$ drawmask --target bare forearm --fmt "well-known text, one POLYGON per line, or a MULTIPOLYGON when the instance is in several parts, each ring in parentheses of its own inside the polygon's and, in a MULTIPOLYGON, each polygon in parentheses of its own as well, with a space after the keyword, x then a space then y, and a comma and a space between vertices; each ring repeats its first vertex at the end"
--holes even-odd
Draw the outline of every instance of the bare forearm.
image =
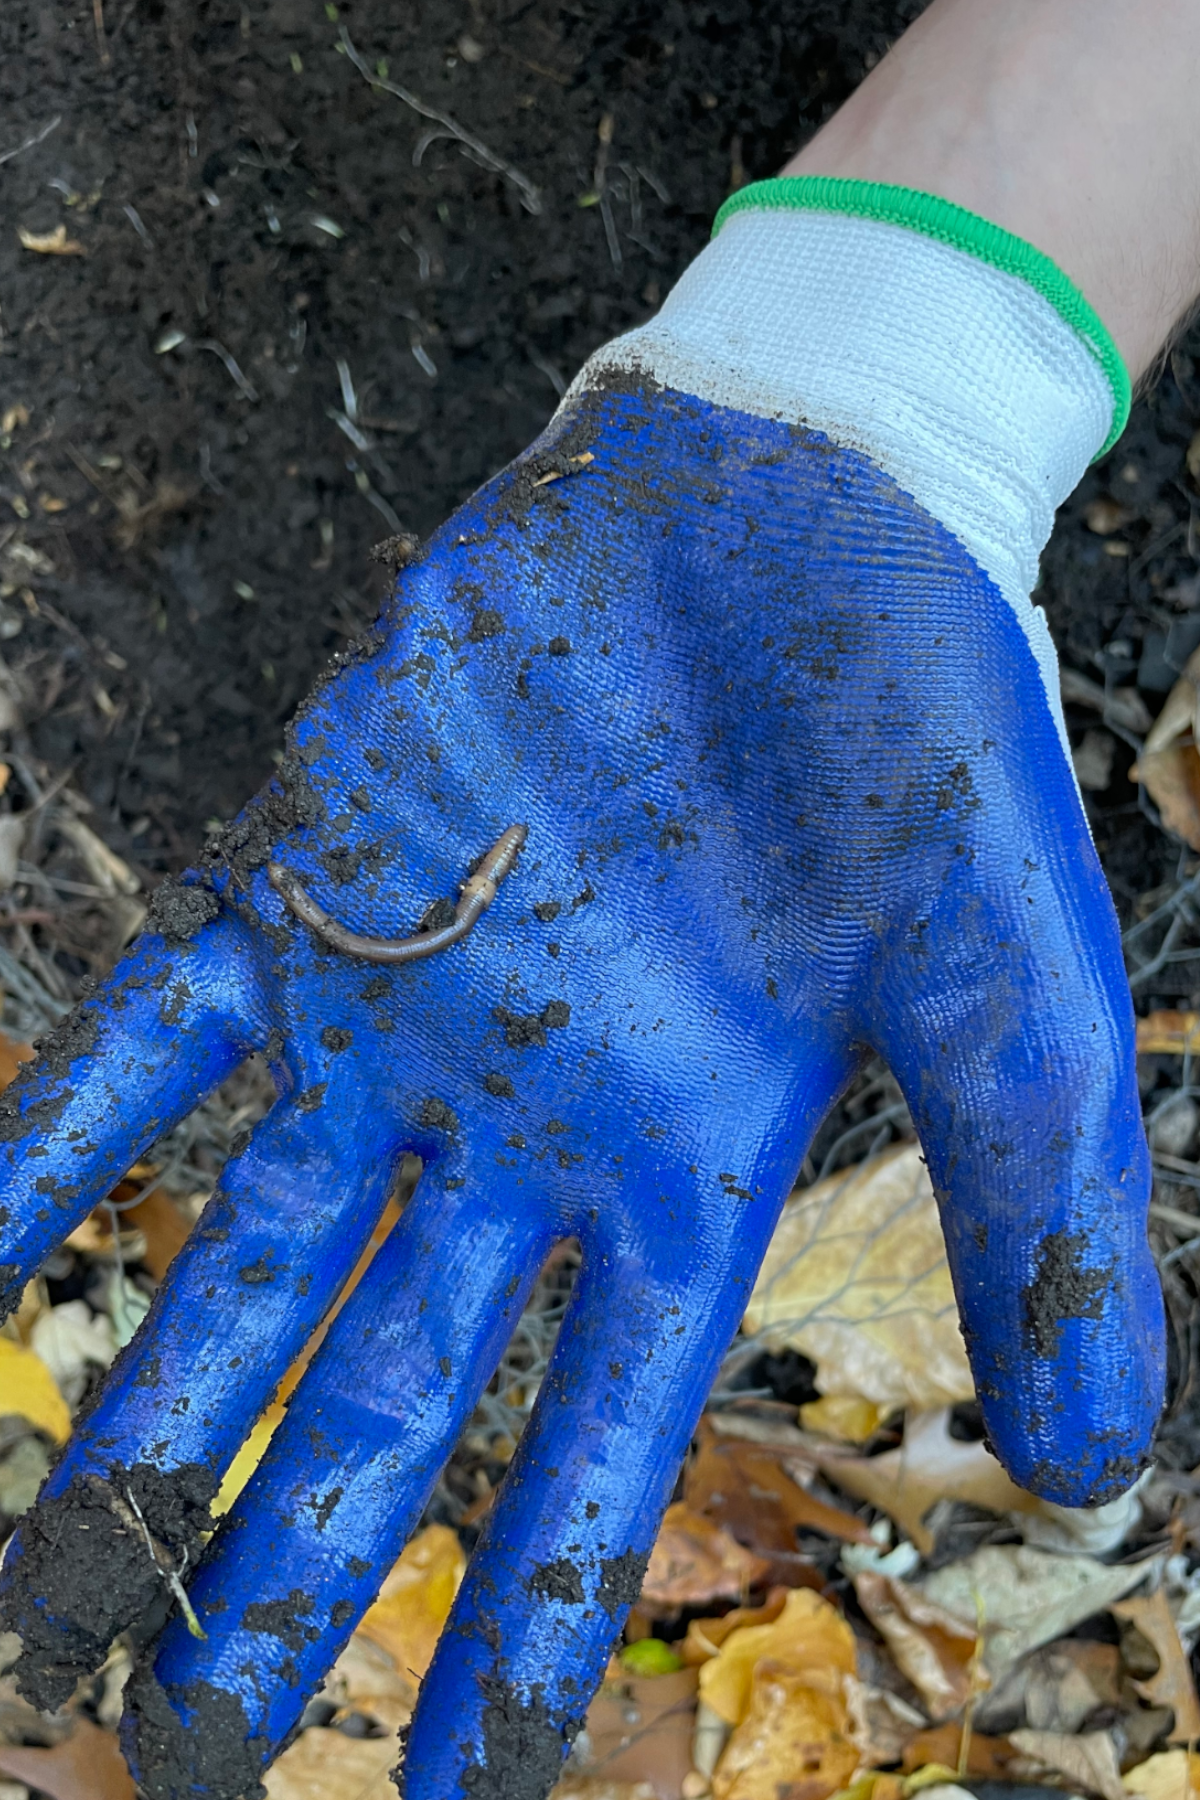
POLYGON ((993 221, 1043 250, 1073 279, 1106 323, 1134 377, 1144 370, 1200 289, 1200 7, 1195 0, 936 0, 840 110, 783 172, 878 180, 934 192, 993 221))

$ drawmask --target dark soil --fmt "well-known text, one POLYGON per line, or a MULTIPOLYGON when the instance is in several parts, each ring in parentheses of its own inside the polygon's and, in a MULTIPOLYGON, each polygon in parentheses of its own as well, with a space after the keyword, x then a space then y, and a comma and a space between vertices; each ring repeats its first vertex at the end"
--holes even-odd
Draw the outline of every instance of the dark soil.
POLYGON ((3 165, 0 490, 3 655, 21 672, 34 752, 89 796, 110 842, 151 874, 181 867, 196 852, 209 821, 227 819, 270 770, 286 719, 324 661, 367 621, 387 579, 369 547, 399 530, 424 534, 543 427, 561 389, 593 347, 646 317, 705 240, 713 214, 733 185, 771 172, 847 94, 923 0, 405 0, 105 0, 103 53, 89 0, 9 0, 0 12, 0 156, 58 117, 52 134, 3 165), (337 47, 342 27, 368 63, 454 118, 538 191, 531 213, 527 188, 489 168, 400 100, 372 89, 337 47), (41 255, 19 247, 14 227, 45 234, 62 225, 86 255, 41 255), (330 415, 348 409, 339 363, 346 369, 362 450, 330 415))

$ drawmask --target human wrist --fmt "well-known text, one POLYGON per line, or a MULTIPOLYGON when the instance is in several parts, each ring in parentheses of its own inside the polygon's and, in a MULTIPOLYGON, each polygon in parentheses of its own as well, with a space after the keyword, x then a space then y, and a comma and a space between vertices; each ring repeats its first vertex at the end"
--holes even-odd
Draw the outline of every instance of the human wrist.
POLYGON ((1066 273, 1102 317, 1134 378, 1142 375, 1200 288, 1200 116, 1193 101, 1200 60, 1200 10, 1189 0, 1008 0, 934 0, 848 100, 782 172, 787 176, 819 175, 901 184, 943 196, 1040 248, 1066 273))

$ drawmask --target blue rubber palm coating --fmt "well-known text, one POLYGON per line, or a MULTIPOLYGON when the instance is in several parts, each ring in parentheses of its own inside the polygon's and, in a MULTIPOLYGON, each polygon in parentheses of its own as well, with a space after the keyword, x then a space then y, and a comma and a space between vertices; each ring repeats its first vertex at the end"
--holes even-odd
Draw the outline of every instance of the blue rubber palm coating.
MULTIPOLYGON (((1149 1177, 1134 1071, 1132 1017, 1112 908, 1033 655, 1015 614, 958 543, 864 458, 811 433, 636 385, 584 397, 439 532, 402 576, 375 635, 322 684, 294 722, 281 775, 245 812, 170 916, 183 941, 146 935, 42 1072, 13 1092, 4 1141, 8 1282, 17 1285, 144 1145, 253 1044, 268 1050, 282 1098, 227 1174, 141 1330, 52 1477, 42 1511, 86 1491, 202 1470, 211 1484, 355 1262, 406 1149, 427 1161, 416 1195, 314 1358, 268 1453, 188 1584, 207 1639, 172 1618, 127 1727, 148 1793, 232 1800, 273 1755, 413 1528, 553 1242, 577 1234, 584 1262, 550 1370, 422 1691, 403 1776, 408 1800, 539 1800, 553 1782, 631 1602, 695 1422, 813 1131, 870 1049, 887 1057, 909 1101, 933 1178, 989 1440, 1018 1483, 1068 1505, 1114 1497, 1142 1468, 1162 1396, 1162 1308, 1145 1232, 1149 1177), (431 960, 385 970, 332 951, 292 916, 264 875, 274 857, 353 932, 403 937, 512 823, 529 826, 521 861, 468 939, 431 960), (234 1718, 241 1763, 213 1765, 210 1722, 234 1718)), ((4 1604, 64 1672, 89 1641, 66 1595, 33 1595, 36 1525, 25 1522, 5 1563, 4 1604)))

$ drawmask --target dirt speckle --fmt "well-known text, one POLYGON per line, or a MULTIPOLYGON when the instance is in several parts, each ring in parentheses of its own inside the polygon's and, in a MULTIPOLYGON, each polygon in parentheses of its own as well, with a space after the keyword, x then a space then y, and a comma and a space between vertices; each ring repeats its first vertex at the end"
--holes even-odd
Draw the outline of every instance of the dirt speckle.
POLYGON ((286 1597, 266 1602, 251 1602, 244 1608, 241 1624, 249 1631, 276 1636, 290 1651, 299 1652, 307 1643, 316 1642, 321 1634, 317 1627, 301 1622, 315 1611, 313 1598, 296 1587, 286 1597))
POLYGON ((1102 1316, 1104 1297, 1114 1276, 1115 1262, 1098 1269, 1086 1269, 1081 1263, 1089 1248, 1088 1233, 1060 1231, 1048 1235, 1039 1246, 1036 1271, 1025 1291, 1026 1319, 1037 1355, 1049 1359, 1059 1354, 1062 1321, 1078 1318, 1097 1320, 1102 1316))
POLYGON ((649 1559, 649 1552, 638 1552, 631 1549, 618 1557, 601 1559, 601 1584, 597 1592, 597 1601, 614 1619, 621 1610, 634 1604, 638 1600, 649 1559))
POLYGON ((562 1557, 537 1566, 529 1576, 526 1584, 529 1592, 548 1600, 575 1605, 583 1604, 585 1597, 581 1572, 567 1557, 562 1557))
POLYGON ((458 1116, 450 1106, 435 1096, 429 1096, 423 1102, 420 1117, 420 1123, 424 1128, 440 1130, 451 1136, 458 1132, 459 1124, 458 1116))

